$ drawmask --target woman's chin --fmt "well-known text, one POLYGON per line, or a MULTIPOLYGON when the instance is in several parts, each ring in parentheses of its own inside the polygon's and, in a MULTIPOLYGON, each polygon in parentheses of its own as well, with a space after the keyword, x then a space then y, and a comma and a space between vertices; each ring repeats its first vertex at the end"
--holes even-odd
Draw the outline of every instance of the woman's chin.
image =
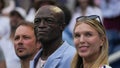
POLYGON ((86 53, 79 53, 80 56, 84 58, 89 56, 88 55, 87 53, 86 53))

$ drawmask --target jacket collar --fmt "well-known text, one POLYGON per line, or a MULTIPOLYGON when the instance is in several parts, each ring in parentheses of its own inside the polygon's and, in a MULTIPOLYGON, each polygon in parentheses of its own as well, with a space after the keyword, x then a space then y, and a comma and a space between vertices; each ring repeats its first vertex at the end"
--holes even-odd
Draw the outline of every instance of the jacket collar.
POLYGON ((45 68, 47 68, 47 66, 49 66, 49 68, 56 68, 57 65, 59 64, 60 60, 63 58, 63 54, 65 51, 69 46, 67 42, 64 42, 52 55, 49 56, 46 62, 46 64, 45 64, 45 68), (50 67, 51 66, 51 67, 50 67))
MULTIPOLYGON (((52 66, 48 68, 57 68, 55 67, 59 64, 60 60, 64 57, 62 56, 65 51, 70 45, 65 41, 54 53, 49 56, 44 66, 44 68, 47 68, 47 66, 52 66)), ((40 49, 40 50, 36 56, 35 55, 34 64, 34 68, 35 68, 40 57, 43 49, 40 49)))

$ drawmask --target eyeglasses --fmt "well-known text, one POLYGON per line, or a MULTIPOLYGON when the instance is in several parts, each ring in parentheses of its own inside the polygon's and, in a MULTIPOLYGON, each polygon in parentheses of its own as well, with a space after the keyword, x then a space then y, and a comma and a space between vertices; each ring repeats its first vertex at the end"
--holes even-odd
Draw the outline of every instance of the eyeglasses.
POLYGON ((76 18, 76 22, 77 22, 84 18, 93 19, 94 19, 98 20, 101 25, 103 25, 101 20, 99 16, 97 15, 92 15, 88 16, 81 16, 76 18))

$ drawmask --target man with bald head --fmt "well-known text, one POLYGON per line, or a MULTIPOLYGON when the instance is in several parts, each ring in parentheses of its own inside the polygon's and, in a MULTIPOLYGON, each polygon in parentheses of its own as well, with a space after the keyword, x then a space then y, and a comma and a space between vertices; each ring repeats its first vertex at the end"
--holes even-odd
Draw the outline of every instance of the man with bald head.
POLYGON ((41 42, 42 46, 42 48, 39 52, 35 57, 33 61, 31 61, 31 68, 70 68, 71 61, 75 53, 75 48, 71 46, 65 41, 62 40, 62 31, 64 30, 65 26, 65 20, 64 13, 59 7, 50 5, 46 5, 41 7, 40 7, 36 13, 34 21, 35 29, 35 34, 38 41, 41 42))

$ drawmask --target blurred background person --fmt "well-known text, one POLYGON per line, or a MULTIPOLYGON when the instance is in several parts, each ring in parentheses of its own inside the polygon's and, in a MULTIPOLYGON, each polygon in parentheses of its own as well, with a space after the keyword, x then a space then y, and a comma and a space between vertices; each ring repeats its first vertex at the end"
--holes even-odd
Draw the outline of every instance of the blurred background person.
POLYGON ((15 0, 4 0, 5 4, 5 6, 3 10, 2 9, 2 14, 6 16, 9 16, 9 13, 16 7, 15 4, 15 0))
POLYGON ((9 16, 10 20, 10 24, 11 30, 10 38, 13 39, 14 35, 16 29, 18 24, 19 24, 20 21, 25 20, 26 16, 26 12, 23 8, 19 7, 14 8, 10 13, 9 16))
POLYGON ((4 55, 2 50, 0 46, 0 68, 6 68, 6 63, 4 55))
POLYGON ((117 6, 120 6, 120 0, 102 0, 100 1, 100 5, 103 15, 103 21, 104 25, 107 30, 107 34, 109 41, 110 46, 109 50, 109 54, 110 58, 111 56, 115 56, 114 57, 115 60, 112 60, 113 58, 108 59, 111 61, 110 65, 114 68, 119 68, 120 67, 119 63, 120 65, 120 57, 117 57, 118 54, 120 54, 120 7, 117 6), (116 56, 113 55, 117 54, 116 55, 116 56))
POLYGON ((30 10, 29 9, 33 3, 33 0, 14 0, 15 4, 16 7, 20 7, 24 9, 25 9, 26 12, 30 10))
POLYGON ((9 22, 9 20, 10 22, 9 17, 5 16, 2 12, 5 7, 6 4, 4 0, 0 0, 0 38, 4 38, 8 39, 9 37, 10 29, 9 22))
POLYGON ((59 6, 63 11, 65 15, 65 22, 66 26, 63 32, 62 33, 62 38, 63 40, 68 42, 70 45, 74 46, 73 39, 73 37, 69 31, 68 25, 69 25, 71 18, 71 12, 67 7, 63 5, 59 5, 59 6))

